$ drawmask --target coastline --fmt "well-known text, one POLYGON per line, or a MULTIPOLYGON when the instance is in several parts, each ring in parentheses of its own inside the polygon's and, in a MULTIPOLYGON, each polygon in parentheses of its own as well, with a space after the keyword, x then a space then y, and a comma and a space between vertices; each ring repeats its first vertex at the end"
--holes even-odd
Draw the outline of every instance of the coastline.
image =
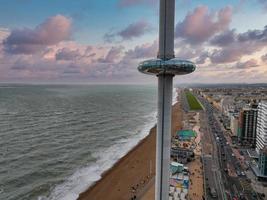
MULTIPOLYGON (((154 184, 155 169, 156 149, 156 125, 150 129, 150 130, 148 135, 143 139, 124 156, 120 159, 109 169, 102 174, 100 179, 93 184, 85 191, 80 194, 78 200, 84 200, 91 199, 89 200, 112 199, 116 200, 125 199, 130 199, 136 197, 141 197, 145 192, 151 184, 154 184)), ((178 101, 173 105, 172 120, 172 133, 181 128, 181 118, 180 105, 178 101)))

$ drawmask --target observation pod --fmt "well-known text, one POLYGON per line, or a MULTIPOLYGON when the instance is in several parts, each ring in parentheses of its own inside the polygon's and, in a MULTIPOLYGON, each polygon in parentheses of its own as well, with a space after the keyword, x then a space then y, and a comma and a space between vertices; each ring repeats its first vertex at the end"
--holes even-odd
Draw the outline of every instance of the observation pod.
POLYGON ((180 60, 176 58, 174 58, 169 60, 155 59, 147 60, 140 63, 138 67, 138 70, 143 73, 151 75, 158 75, 162 74, 171 75, 183 75, 191 73, 195 71, 196 67, 196 66, 193 62, 185 60, 180 60))

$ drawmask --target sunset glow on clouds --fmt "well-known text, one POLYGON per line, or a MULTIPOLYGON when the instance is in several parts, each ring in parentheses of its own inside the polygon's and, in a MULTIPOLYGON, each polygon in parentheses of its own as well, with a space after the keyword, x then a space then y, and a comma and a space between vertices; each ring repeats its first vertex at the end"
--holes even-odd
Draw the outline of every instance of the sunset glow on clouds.
MULTIPOLYGON (((137 70, 138 62, 145 59, 156 57, 158 45, 158 24, 157 0, 140 0, 136 1, 126 0, 110 1, 113 6, 106 13, 114 18, 105 17, 105 20, 86 16, 90 11, 91 7, 96 12, 100 3, 93 2, 88 4, 88 9, 81 5, 82 13, 74 14, 72 10, 56 11, 51 16, 48 11, 44 12, 45 17, 37 23, 30 22, 19 25, 19 18, 8 26, 4 24, 10 24, 0 20, 0 82, 7 82, 90 82, 143 83, 155 81, 155 78, 140 74, 137 70), (154 14, 142 16, 142 12, 147 14, 146 10, 150 10, 154 14), (125 15, 125 20, 120 22, 120 15, 125 15), (136 15, 139 10, 140 16, 136 15), (92 23, 91 27, 86 24, 92 23)), ((175 51, 177 57, 191 60, 197 63, 198 67, 197 71, 190 75, 174 79, 178 82, 267 82, 267 26, 258 28, 257 24, 262 20, 267 23, 267 15, 263 12, 266 8, 266 1, 257 0, 253 1, 257 6, 253 8, 259 18, 255 20, 255 28, 249 23, 249 29, 240 31, 240 27, 233 27, 232 23, 237 15, 244 12, 251 13, 249 1, 226 2, 222 5, 218 5, 212 1, 190 1, 187 6, 183 0, 177 1, 178 5, 183 5, 180 9, 187 10, 183 16, 177 15, 175 34, 175 51)), ((6 21, 10 14, 6 12, 4 17, 6 21)), ((239 23, 247 23, 245 19, 239 23)), ((49 10, 50 6, 43 8, 49 10)), ((177 13, 181 10, 177 7, 177 13)), ((24 4, 31 4, 30 1, 24 4)))

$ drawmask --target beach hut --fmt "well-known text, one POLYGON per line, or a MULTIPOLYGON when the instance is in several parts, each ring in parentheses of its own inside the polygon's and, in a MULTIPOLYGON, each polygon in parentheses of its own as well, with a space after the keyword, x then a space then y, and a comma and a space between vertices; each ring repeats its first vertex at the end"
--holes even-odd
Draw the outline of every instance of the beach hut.
POLYGON ((182 200, 186 200, 186 197, 187 193, 183 193, 185 192, 181 193, 180 198, 182 200))
POLYGON ((171 185, 170 188, 170 192, 172 195, 175 191, 175 187, 171 185))
POLYGON ((176 187, 178 184, 177 180, 172 178, 170 180, 170 185, 174 187, 176 187))
POLYGON ((182 191, 182 193, 188 194, 188 189, 183 188, 182 191))
POLYGON ((177 176, 178 177, 176 178, 182 182, 184 179, 184 177, 183 173, 179 173, 177 176))
POLYGON ((184 180, 183 183, 183 187, 184 189, 188 189, 189 187, 189 180, 184 180))
POLYGON ((184 169, 184 165, 177 162, 171 162, 170 167, 172 175, 173 174, 177 173, 181 173, 184 169))
POLYGON ((182 189, 180 188, 176 188, 176 192, 181 193, 182 191, 182 189))

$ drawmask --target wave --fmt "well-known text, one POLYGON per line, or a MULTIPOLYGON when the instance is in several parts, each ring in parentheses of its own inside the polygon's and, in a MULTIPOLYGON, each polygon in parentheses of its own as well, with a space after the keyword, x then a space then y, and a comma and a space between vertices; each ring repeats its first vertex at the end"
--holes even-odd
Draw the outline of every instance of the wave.
MULTIPOLYGON (((54 187, 48 197, 42 196, 38 197, 38 200, 75 200, 78 198, 79 194, 83 192, 89 187, 101 178, 101 174, 102 174, 109 169, 121 158, 125 155, 135 146, 143 139, 148 135, 151 128, 156 124, 156 120, 157 112, 153 112, 148 115, 146 119, 151 119, 145 125, 136 130, 136 134, 128 138, 121 139, 111 146, 96 153, 91 154, 96 158, 96 163, 89 163, 88 165, 78 169, 69 177, 61 184, 54 187)), ((174 87, 173 92, 172 106, 177 102, 177 93, 174 87)))
POLYGON ((147 118, 151 120, 146 123, 146 125, 136 130, 136 134, 128 138, 121 139, 111 146, 96 153, 91 154, 97 159, 95 163, 89 163, 88 165, 76 170, 76 171, 61 184, 57 185, 51 192, 49 196, 45 197, 46 196, 39 196, 37 200, 75 200, 78 198, 79 194, 83 192, 90 186, 101 178, 101 174, 109 169, 121 158, 125 155, 144 138, 148 135, 150 130, 156 123, 156 112, 152 112, 154 113, 149 114, 147 118))

